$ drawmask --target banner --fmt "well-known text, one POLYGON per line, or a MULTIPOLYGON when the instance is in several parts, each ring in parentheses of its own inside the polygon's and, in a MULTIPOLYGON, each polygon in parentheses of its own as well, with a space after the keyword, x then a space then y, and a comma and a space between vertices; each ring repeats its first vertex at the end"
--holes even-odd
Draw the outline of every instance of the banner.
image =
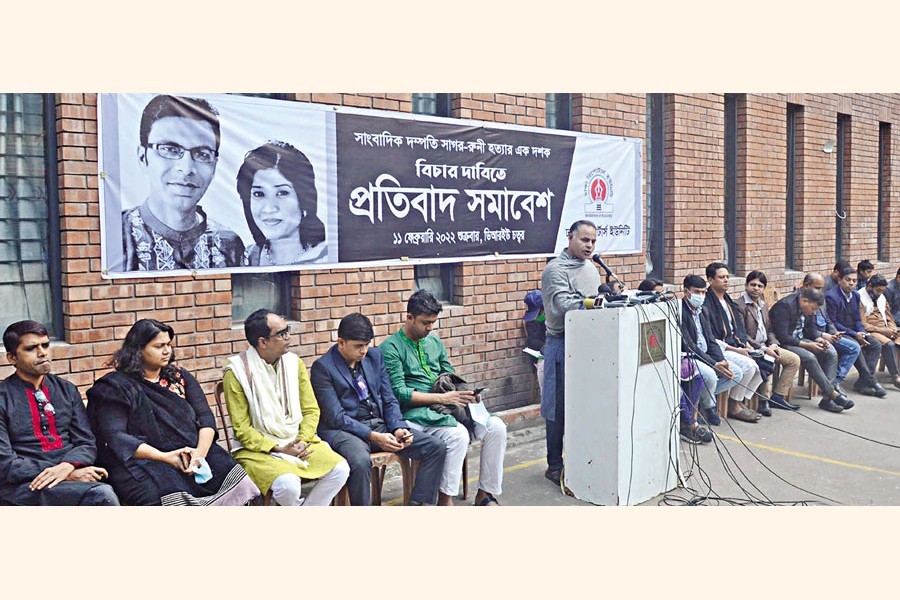
POLYGON ((588 219, 597 224, 599 253, 640 253, 642 243, 641 140, 516 126, 227 95, 100 94, 98 113, 102 263, 103 277, 136 277, 228 272, 253 272, 437 262, 555 255, 566 245, 565 230, 575 220, 588 219))

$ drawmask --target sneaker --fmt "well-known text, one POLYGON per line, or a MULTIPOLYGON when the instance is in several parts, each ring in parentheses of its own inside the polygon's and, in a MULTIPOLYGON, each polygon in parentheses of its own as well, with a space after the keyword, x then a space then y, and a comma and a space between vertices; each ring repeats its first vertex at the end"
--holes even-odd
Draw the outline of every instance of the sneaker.
POLYGON ((560 480, 561 476, 562 468, 548 468, 545 472, 544 476, 549 480, 555 484, 556 486, 560 486, 560 480))
POLYGON ((826 410, 830 412, 839 413, 845 410, 841 406, 837 404, 831 399, 827 398, 823 398, 818 405, 820 409, 826 410))
POLYGON ((721 424, 721 420, 719 416, 715 407, 708 408, 702 409, 703 416, 708 424, 712 426, 717 426, 721 424))
POLYGON ((683 427, 680 430, 680 436, 683 441, 689 444, 701 444, 702 441, 695 428, 683 427))
POLYGON ((835 404, 843 408, 843 410, 848 410, 854 407, 855 405, 854 401, 850 400, 847 396, 840 394, 832 400, 835 404))
POLYGON ((703 425, 698 425, 694 430, 695 434, 699 437, 700 441, 705 444, 713 441, 713 435, 712 431, 703 425))

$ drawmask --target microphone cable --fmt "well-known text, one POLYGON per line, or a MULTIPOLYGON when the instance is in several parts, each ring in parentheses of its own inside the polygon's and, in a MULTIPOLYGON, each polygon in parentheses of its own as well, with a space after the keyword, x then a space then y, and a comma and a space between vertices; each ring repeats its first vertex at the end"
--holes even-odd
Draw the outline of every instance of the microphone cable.
MULTIPOLYGON (((785 479, 770 468, 754 453, 735 430, 731 423, 725 420, 732 432, 742 445, 764 468, 781 481, 801 491, 837 504, 842 504, 833 499, 800 487, 785 479)), ((717 438, 718 434, 714 432, 713 440, 717 451, 728 475, 742 490, 749 497, 750 495, 737 480, 731 472, 724 457, 721 452, 717 438)), ((726 447, 723 444, 722 447, 740 472, 751 485, 765 497, 765 495, 738 466, 737 462, 726 447)), ((672 326, 677 326, 683 337, 684 331, 680 322, 676 323, 673 320, 673 316, 666 311, 662 311, 664 315, 669 321, 672 326)), ((751 392, 762 398, 768 399, 764 395, 760 394, 755 390, 751 390, 740 382, 738 382, 738 386, 742 387, 746 390, 751 392)), ((707 365, 714 368, 714 366, 709 364, 699 356, 689 356, 690 360, 702 362, 707 365)), ((640 311, 644 308, 640 305, 636 305, 640 311)), ((806 417, 814 421, 818 423, 814 418, 806 417)), ((771 501, 766 497, 767 502, 771 501)), ((793 413, 799 411, 789 411, 793 413)), ((647 319, 646 313, 643 313, 647 319)), ((709 431, 713 431, 711 427, 709 431)), ((703 413, 700 413, 701 418, 703 413)), ((706 422, 705 416, 703 419, 706 422)))

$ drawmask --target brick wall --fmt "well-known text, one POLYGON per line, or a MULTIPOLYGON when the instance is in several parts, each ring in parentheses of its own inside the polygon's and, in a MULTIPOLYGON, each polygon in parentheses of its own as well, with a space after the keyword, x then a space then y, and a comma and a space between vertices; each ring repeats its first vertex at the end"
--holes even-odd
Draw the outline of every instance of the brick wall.
POLYGON ((724 94, 707 94, 673 95, 667 106, 667 119, 672 132, 667 136, 666 158, 665 205, 666 216, 665 229, 665 280, 671 282, 680 282, 689 273, 702 273, 706 264, 723 256, 724 234, 724 94))
MULTIPOLYGON (((852 262, 876 256, 878 125, 900 115, 900 95, 750 94, 740 97, 738 119, 737 276, 760 267, 782 293, 795 284, 800 275, 784 270, 785 222, 786 102, 803 106, 797 129, 796 253, 798 270, 829 270, 834 261, 835 154, 821 151, 826 141, 836 139, 837 113, 851 115, 846 186, 845 256, 852 262)), ((244 348, 243 330, 231 321, 231 279, 228 275, 109 281, 100 276, 96 94, 57 94, 57 125, 64 329, 66 338, 54 348, 56 370, 84 389, 107 370, 105 365, 135 319, 151 316, 174 325, 179 362, 196 374, 210 394, 227 356, 244 348)), ((497 410, 533 402, 530 363, 521 352, 524 338, 521 322, 524 293, 539 286, 544 258, 461 262, 455 268, 455 299, 445 309, 437 329, 461 375, 491 386, 490 406, 497 410)), ((667 104, 666 189, 666 281, 677 285, 687 272, 701 272, 707 263, 722 258, 724 239, 724 94, 672 94, 667 104)), ((377 342, 391 334, 403 322, 406 299, 414 287, 412 266, 301 271, 291 275, 291 328, 295 350, 308 366, 334 342, 339 318, 358 310, 373 319, 377 342)), ((576 131, 644 138, 647 123, 645 94, 572 94, 572 126, 576 131)), ((451 107, 453 117, 540 127, 545 123, 545 93, 453 93, 451 107)), ((338 93, 290 94, 299 101, 406 112, 412 110, 411 94, 338 93)), ((644 276, 645 256, 640 254, 610 258, 610 264, 624 281, 634 287, 644 276)), ((892 178, 886 216, 888 261, 900 260, 894 248, 900 238, 900 218, 893 218, 899 191, 892 178)), ((892 276, 897 265, 881 262, 878 269, 892 276)), ((887 168, 891 171, 897 159, 892 151, 887 168)))
MULTIPOLYGON (((826 141, 837 141, 837 113, 850 115, 846 141, 844 187, 844 257, 854 265, 864 258, 876 259, 878 206, 878 130, 880 122, 892 122, 894 113, 900 112, 900 96, 884 94, 766 94, 746 96, 744 109, 739 117, 738 253, 738 273, 741 277, 752 269, 763 269, 780 292, 789 291, 809 271, 829 272, 835 261, 835 219, 837 151, 825 152, 826 141), (796 178, 795 271, 786 271, 784 264, 786 190, 786 130, 788 102, 803 106, 797 123, 796 178)), ((897 261, 895 247, 900 235, 897 218, 891 218, 896 209, 897 185, 891 180, 888 198, 884 208, 890 261, 897 261)), ((877 266, 890 280, 896 272, 896 265, 886 262, 877 266)), ((891 152, 890 163, 896 160, 891 152)))

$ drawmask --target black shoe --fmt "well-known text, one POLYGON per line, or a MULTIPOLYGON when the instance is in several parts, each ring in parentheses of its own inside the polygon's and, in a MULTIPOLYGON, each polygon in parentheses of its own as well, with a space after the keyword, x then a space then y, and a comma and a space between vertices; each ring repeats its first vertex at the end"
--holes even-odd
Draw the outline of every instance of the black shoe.
POLYGON ((703 415, 710 426, 717 426, 721 424, 721 420, 719 416, 715 407, 703 409, 703 415))
POLYGON ((757 407, 756 411, 760 414, 766 417, 772 417, 772 412, 769 406, 769 401, 765 400, 760 400, 757 407))
POLYGON ((849 410, 855 406, 854 401, 850 400, 846 395, 840 394, 832 400, 836 404, 841 407, 845 410, 849 410))
POLYGON ((843 407, 837 404, 832 400, 828 398, 823 398, 818 405, 821 409, 836 413, 840 413, 844 410, 843 407))
POLYGON ((688 427, 680 427, 680 434, 681 440, 689 444, 697 445, 702 443, 701 437, 700 437, 695 429, 688 427))
POLYGON ((886 391, 882 388, 871 385, 867 385, 863 386, 854 385, 853 389, 857 392, 864 395, 876 397, 883 397, 886 395, 886 391))
POLYGON ((846 391, 839 382, 834 382, 833 385, 834 389, 840 394, 846 396, 847 396, 847 392, 846 391))
POLYGON ((560 468, 548 468, 545 472, 544 476, 549 480, 555 484, 556 486, 560 486, 560 481, 562 469, 560 468))
POLYGON ((881 398, 886 396, 887 395, 887 391, 881 386, 877 382, 873 382, 873 388, 875 389, 877 397, 881 398))
POLYGON ((778 408, 778 409, 795 411, 800 409, 800 405, 790 403, 786 399, 781 396, 777 394, 772 394, 772 395, 768 404, 769 404, 771 408, 778 408))

